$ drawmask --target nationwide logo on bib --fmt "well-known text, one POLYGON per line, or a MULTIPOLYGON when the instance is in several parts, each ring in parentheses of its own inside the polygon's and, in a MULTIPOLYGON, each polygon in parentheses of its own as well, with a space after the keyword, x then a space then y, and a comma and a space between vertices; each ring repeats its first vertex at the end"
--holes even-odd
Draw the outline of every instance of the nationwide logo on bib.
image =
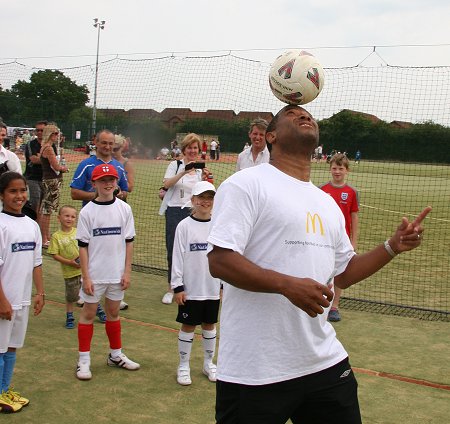
POLYGON ((105 228, 97 228, 93 229, 93 235, 94 237, 99 236, 120 235, 121 233, 121 227, 107 227, 105 228))
POLYGON ((207 243, 191 243, 190 246, 190 251, 206 251, 207 249, 207 243))
POLYGON ((35 250, 36 244, 35 242, 20 242, 16 243, 13 243, 11 246, 11 250, 14 254, 14 252, 29 251, 35 250))

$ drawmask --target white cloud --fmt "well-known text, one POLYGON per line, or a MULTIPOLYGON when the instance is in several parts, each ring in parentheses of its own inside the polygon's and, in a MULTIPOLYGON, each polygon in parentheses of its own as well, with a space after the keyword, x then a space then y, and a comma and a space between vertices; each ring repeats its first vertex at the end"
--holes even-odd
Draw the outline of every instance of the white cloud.
POLYGON ((314 2, 291 0, 171 0, 131 0, 127 2, 116 0, 79 0, 75 3, 61 1, 56 8, 53 0, 5 2, 2 8, 3 16, 9 17, 2 22, 3 33, 10 34, 4 41, 0 55, 1 63, 8 58, 24 58, 32 56, 86 56, 81 58, 42 60, 18 60, 32 66, 66 66, 94 63, 97 43, 97 32, 92 25, 94 16, 106 20, 105 30, 101 32, 100 53, 105 60, 105 55, 164 52, 185 52, 255 50, 250 52, 235 52, 235 54, 270 63, 283 49, 296 47, 311 49, 325 66, 350 66, 361 63, 373 48, 335 49, 312 49, 315 47, 381 46, 376 51, 386 63, 397 65, 450 65, 450 33, 445 17, 450 16, 450 3, 440 0, 429 0, 426 4, 417 0, 379 0, 357 1, 323 0, 314 2), (445 44, 449 46, 437 48, 383 48, 384 45, 426 44, 445 44))

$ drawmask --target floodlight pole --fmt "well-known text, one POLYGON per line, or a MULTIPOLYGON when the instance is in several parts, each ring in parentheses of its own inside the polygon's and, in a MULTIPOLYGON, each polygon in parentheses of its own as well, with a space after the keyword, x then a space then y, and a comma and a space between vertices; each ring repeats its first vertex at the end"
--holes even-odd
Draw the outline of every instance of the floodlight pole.
POLYGON ((92 134, 96 134, 96 125, 97 109, 96 105, 97 101, 97 94, 98 72, 99 51, 100 35, 100 30, 103 30, 105 25, 105 20, 99 21, 99 18, 94 18, 94 22, 93 27, 97 28, 98 34, 97 41, 96 64, 95 73, 94 96, 93 102, 92 125, 92 134))

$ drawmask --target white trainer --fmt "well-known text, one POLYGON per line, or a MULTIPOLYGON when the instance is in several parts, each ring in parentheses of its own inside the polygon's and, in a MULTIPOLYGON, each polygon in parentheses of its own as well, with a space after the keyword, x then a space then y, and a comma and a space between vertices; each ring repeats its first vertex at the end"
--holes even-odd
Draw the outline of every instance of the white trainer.
POLYGON ((113 366, 127 369, 128 370, 137 370, 140 368, 140 364, 133 361, 128 358, 125 354, 121 353, 120 355, 116 357, 112 357, 110 353, 108 356, 107 361, 107 365, 109 366, 113 366))
POLYGON ((78 362, 76 372, 76 377, 80 380, 89 380, 92 378, 92 374, 90 370, 90 363, 88 362, 78 362))
POLYGON ((172 292, 166 292, 162 299, 162 303, 165 304, 171 304, 173 300, 173 296, 174 296, 172 292))
POLYGON ((128 309, 129 305, 125 302, 122 299, 120 302, 120 310, 124 310, 128 309))
POLYGON ((192 381, 190 375, 190 369, 181 368, 183 369, 178 368, 177 373, 177 383, 184 386, 191 385, 192 383, 192 381))
POLYGON ((211 382, 216 382, 216 374, 217 368, 215 364, 211 363, 209 364, 204 364, 203 369, 203 374, 205 374, 211 382))

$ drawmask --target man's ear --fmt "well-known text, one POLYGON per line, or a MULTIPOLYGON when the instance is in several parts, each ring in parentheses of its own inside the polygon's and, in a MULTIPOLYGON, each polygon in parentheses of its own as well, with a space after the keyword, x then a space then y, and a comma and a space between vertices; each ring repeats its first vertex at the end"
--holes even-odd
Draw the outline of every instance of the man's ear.
POLYGON ((266 136, 266 142, 270 144, 274 144, 276 140, 276 130, 270 132, 266 132, 265 138, 266 136))

